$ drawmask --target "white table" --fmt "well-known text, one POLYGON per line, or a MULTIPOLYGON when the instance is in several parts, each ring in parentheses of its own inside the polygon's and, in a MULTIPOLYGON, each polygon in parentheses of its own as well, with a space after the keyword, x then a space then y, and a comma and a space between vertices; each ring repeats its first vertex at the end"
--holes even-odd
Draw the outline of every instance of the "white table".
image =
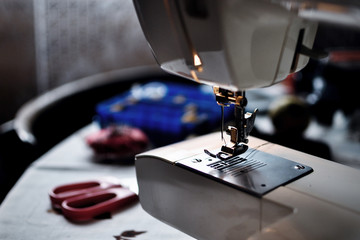
POLYGON ((51 189, 59 185, 74 182, 90 180, 98 177, 111 176, 119 178, 122 184, 137 192, 137 186, 134 165, 107 164, 96 162, 91 149, 86 144, 84 139, 89 133, 98 130, 93 124, 82 129, 59 144, 46 154, 31 165, 10 192, 0 207, 0 239, 34 239, 38 240, 47 239, 84 239, 88 240, 95 239, 115 239, 114 236, 118 236, 125 231, 133 230, 146 233, 137 235, 135 239, 192 239, 192 238, 157 220, 145 212, 139 203, 134 204, 119 212, 113 213, 111 219, 104 219, 83 223, 74 223, 67 220, 60 214, 52 210, 48 193, 51 189))

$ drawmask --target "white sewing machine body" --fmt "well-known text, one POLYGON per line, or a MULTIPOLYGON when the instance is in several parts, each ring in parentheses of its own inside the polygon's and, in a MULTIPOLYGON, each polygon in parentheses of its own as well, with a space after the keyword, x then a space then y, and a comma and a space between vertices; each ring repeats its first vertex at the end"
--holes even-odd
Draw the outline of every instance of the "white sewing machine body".
POLYGON ((228 128, 227 132, 231 137, 234 147, 221 146, 220 133, 209 135, 147 152, 135 157, 140 200, 144 209, 155 217, 198 239, 360 239, 360 171, 250 137, 247 151, 248 136, 257 113, 245 114, 246 101, 245 90, 252 88, 269 86, 282 80, 291 73, 301 70, 308 63, 308 57, 322 57, 323 53, 311 49, 316 35, 318 18, 359 27, 359 4, 352 0, 326 0, 322 1, 278 0, 133 0, 145 35, 161 68, 169 72, 186 78, 213 86, 218 104, 223 107, 229 104, 235 104, 235 127, 228 128), (225 152, 231 156, 225 159, 220 155, 225 152), (204 149, 209 150, 210 154, 205 154, 204 149), (351 6, 357 4, 355 11, 351 6))
MULTIPOLYGON (((161 148, 139 155, 136 160, 136 171, 138 180, 140 201, 143 207, 149 214, 190 235, 197 239, 342 239, 360 239, 360 190, 358 186, 360 179, 360 171, 333 162, 296 151, 254 138, 250 139, 250 148, 245 155, 255 149, 262 153, 291 160, 303 166, 311 166, 312 170, 301 177, 271 190, 260 196, 235 186, 193 169, 181 166, 182 162, 191 160, 208 158, 207 154, 202 154, 205 145, 210 151, 215 151, 220 147, 219 132, 161 148)), ((261 161, 266 159, 266 155, 259 155, 255 153, 249 158, 261 161)), ((251 173, 259 179, 263 178, 259 175, 260 167, 246 173, 251 173)), ((252 182, 250 176, 249 181, 246 185, 252 182)), ((276 172, 279 176, 282 172, 276 172)))

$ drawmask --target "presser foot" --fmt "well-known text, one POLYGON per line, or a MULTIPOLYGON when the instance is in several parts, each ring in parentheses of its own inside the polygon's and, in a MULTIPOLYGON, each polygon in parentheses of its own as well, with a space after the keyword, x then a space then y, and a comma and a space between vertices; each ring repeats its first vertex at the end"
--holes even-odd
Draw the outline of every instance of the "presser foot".
POLYGON ((234 157, 243 153, 247 151, 248 150, 248 146, 243 144, 239 144, 232 147, 230 147, 223 145, 220 152, 216 154, 214 154, 209 151, 205 149, 204 152, 210 156, 214 158, 217 158, 221 160, 226 160, 232 157, 234 157))
POLYGON ((224 145, 222 146, 221 151, 229 154, 233 156, 236 156, 241 154, 247 151, 248 150, 248 146, 244 144, 240 144, 238 145, 234 145, 233 147, 229 147, 224 145))

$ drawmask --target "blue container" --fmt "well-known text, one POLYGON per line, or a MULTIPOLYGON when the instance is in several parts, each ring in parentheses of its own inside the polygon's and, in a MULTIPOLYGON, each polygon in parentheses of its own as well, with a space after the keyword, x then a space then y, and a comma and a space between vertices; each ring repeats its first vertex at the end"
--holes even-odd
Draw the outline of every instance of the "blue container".
MULTIPOLYGON (((153 81, 140 85, 135 85, 128 91, 98 104, 96 108, 97 118, 102 128, 114 124, 122 125, 127 125, 139 128, 147 134, 154 146, 160 146, 176 142, 184 139, 191 134, 202 134, 210 132, 220 127, 221 121, 221 107, 217 105, 213 91, 210 86, 202 85, 157 81, 153 81)), ((233 114, 233 108, 225 108, 225 120, 229 120, 233 114)))

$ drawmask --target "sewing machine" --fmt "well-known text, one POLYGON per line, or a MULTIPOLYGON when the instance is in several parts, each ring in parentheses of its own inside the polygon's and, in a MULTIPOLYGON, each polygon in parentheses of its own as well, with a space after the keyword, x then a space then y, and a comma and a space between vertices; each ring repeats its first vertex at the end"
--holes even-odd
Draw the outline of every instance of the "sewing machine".
MULTIPOLYGON (((245 93, 247 89, 272 85, 286 78, 289 74, 300 70, 307 64, 309 57, 318 58, 327 57, 324 52, 312 50, 317 28, 317 21, 334 21, 349 25, 357 25, 357 12, 335 2, 274 1, 258 0, 191 0, 187 1, 135 0, 134 4, 145 35, 161 68, 169 72, 213 87, 217 102, 222 108, 234 103, 235 115, 235 126, 230 126, 225 130, 222 125, 221 133, 215 133, 140 154, 136 158, 136 169, 141 204, 146 211, 155 217, 198 239, 360 239, 360 191, 357 185, 360 181, 360 171, 279 146, 248 136, 254 124, 257 110, 252 113, 245 112, 247 101, 245 93), (225 142, 223 132, 229 135, 231 144, 225 142)), ((346 1, 351 7, 354 2, 346 1)))

